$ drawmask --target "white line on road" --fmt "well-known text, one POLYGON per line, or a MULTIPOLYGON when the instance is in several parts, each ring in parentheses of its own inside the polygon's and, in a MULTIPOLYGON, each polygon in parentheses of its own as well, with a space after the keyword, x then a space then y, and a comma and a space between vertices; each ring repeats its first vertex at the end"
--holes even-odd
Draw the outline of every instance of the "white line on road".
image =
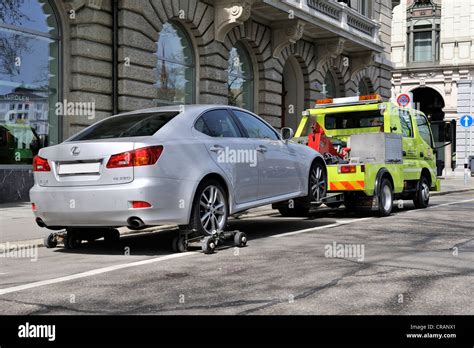
POLYGON ((198 253, 196 252, 184 252, 186 253, 175 254, 134 262, 105 267, 89 271, 47 280, 35 282, 31 283, 8 288, 0 289, 0 295, 16 292, 33 288, 69 281, 96 275, 111 272, 117 270, 134 267, 155 263, 188 256, 198 253))
POLYGON ((436 208, 439 207, 448 206, 452 205, 465 203, 474 202, 474 199, 470 199, 468 200, 458 201, 454 202, 446 203, 441 204, 428 207, 430 209, 436 208))
POLYGON ((274 238, 279 238, 289 236, 300 234, 323 229, 336 227, 353 223, 358 222, 370 220, 376 218, 374 217, 370 217, 366 218, 356 219, 351 220, 343 221, 317 227, 310 228, 281 234, 270 236, 274 238))

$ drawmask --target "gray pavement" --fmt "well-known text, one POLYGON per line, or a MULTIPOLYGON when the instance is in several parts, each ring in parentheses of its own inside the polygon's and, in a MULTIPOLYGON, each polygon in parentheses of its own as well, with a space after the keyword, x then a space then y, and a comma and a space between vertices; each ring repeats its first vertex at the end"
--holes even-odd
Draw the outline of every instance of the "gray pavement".
POLYGON ((101 241, 73 251, 38 248, 38 260, 7 258, 0 260, 0 312, 6 314, 473 314, 474 271, 473 192, 462 192, 433 197, 429 209, 416 210, 409 203, 386 219, 347 212, 342 208, 336 210, 318 209, 308 218, 284 218, 276 214, 256 216, 230 222, 231 227, 247 232, 250 244, 241 250, 230 246, 219 249, 215 255, 205 255, 198 251, 174 255, 169 249, 175 230, 144 234, 123 236, 118 246, 107 246, 101 241), (334 245, 359 247, 360 255, 333 255, 329 252, 334 245))
MULTIPOLYGON (((34 216, 31 210, 31 205, 27 202, 21 202, 17 203, 0 204, 0 243, 11 242, 15 242, 33 243, 41 245, 44 237, 50 233, 48 230, 38 227, 34 220, 34 216)), ((456 192, 461 192, 467 190, 474 190, 474 178, 469 177, 467 186, 464 185, 463 177, 458 175, 449 177, 441 180, 441 194, 456 192)), ((253 209, 248 212, 246 216, 258 215, 264 213, 270 213, 271 206, 265 206, 257 209, 253 209)), ((121 234, 135 233, 125 228, 120 229, 121 234)), ((160 230, 172 228, 171 226, 162 226, 164 227, 154 228, 151 230, 160 230)), ((435 195, 440 193, 431 193, 435 195)))

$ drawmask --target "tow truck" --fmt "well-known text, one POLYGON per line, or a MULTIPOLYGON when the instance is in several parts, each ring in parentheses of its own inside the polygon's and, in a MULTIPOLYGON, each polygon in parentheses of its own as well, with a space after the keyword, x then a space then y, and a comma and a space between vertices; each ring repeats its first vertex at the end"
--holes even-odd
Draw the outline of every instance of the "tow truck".
POLYGON ((344 98, 329 98, 317 100, 314 108, 305 111, 295 135, 294 140, 305 143, 323 155, 326 161, 328 184, 327 189, 328 195, 323 201, 329 208, 337 208, 343 204, 348 209, 368 209, 383 217, 390 215, 393 209, 394 200, 412 200, 416 208, 425 208, 429 206, 430 191, 440 191, 440 181, 436 176, 436 154, 432 132, 427 117, 418 110, 400 107, 396 103, 384 101, 378 94, 344 98), (302 138, 306 132, 307 138, 302 138))

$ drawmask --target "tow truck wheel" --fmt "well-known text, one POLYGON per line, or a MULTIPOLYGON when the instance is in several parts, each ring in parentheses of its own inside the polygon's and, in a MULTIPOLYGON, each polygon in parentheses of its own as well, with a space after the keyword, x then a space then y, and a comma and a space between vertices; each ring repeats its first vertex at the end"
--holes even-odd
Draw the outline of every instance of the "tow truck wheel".
POLYGON ((417 189, 414 200, 413 199, 414 204, 417 209, 422 209, 427 208, 429 204, 430 194, 430 186, 427 178, 423 176, 419 182, 418 181, 417 189))
POLYGON ((385 178, 384 178, 381 183, 379 195, 379 208, 378 215, 381 217, 389 216, 391 214, 393 207, 393 189, 391 184, 389 180, 385 178))
POLYGON ((46 248, 54 248, 57 246, 57 242, 56 237, 54 233, 52 233, 50 234, 44 238, 44 244, 46 248))

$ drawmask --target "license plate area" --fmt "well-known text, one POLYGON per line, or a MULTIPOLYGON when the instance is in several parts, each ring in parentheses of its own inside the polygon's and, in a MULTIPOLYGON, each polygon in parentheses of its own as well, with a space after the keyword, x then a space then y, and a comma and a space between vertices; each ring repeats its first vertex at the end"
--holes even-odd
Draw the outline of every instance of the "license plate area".
POLYGON ((100 175, 101 162, 93 161, 95 162, 87 162, 74 162, 73 163, 63 162, 58 164, 58 175, 61 176, 84 175, 100 175))

